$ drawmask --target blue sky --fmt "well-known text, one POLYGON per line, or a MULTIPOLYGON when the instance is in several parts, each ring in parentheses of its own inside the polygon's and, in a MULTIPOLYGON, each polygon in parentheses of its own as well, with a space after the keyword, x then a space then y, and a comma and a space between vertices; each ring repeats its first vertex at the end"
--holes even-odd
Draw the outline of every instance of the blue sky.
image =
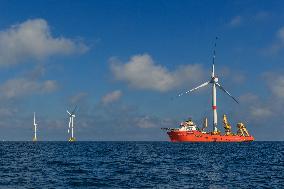
POLYGON ((181 92, 208 80, 211 68, 214 39, 218 36, 217 47, 216 70, 224 87, 240 100, 240 105, 235 104, 229 97, 218 91, 219 126, 222 130, 221 115, 227 113, 231 124, 235 126, 238 121, 243 121, 257 140, 283 140, 284 127, 282 123, 284 99, 283 53, 284 49, 284 3, 280 1, 175 1, 120 1, 0 1, 0 90, 0 139, 9 140, 30 140, 32 136, 32 121, 33 111, 37 113, 40 140, 66 140, 68 123, 66 110, 78 105, 79 109, 75 120, 77 140, 167 140, 167 135, 159 128, 177 126, 177 124, 191 115, 199 124, 204 116, 211 118, 210 88, 203 89, 188 96, 171 99, 181 92))

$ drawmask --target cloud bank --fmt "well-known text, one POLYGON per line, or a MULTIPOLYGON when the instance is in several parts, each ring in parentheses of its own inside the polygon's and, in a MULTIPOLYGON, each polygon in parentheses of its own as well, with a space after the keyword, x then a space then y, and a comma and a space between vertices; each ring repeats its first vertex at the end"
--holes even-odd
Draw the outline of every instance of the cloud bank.
POLYGON ((58 87, 58 85, 56 81, 52 80, 47 80, 42 82, 38 81, 36 81, 26 78, 15 78, 17 79, 12 79, 8 80, 0 86, 0 97, 5 99, 18 98, 23 97, 27 95, 38 94, 49 93, 55 91, 58 87))
POLYGON ((264 76, 267 81, 267 84, 270 90, 274 96, 275 97, 279 99, 284 102, 284 76, 282 74, 270 73, 265 73, 264 76))
POLYGON ((136 55, 132 56, 128 62, 122 63, 116 59, 110 59, 111 64, 110 68, 116 80, 122 81, 126 83, 131 87, 139 89, 144 89, 163 92, 171 90, 179 87, 187 83, 189 85, 196 81, 200 81, 204 74, 203 70, 201 65, 195 64, 184 66, 179 66, 175 71, 171 71, 164 67, 155 63, 151 56, 147 54, 140 55, 136 55))
POLYGON ((231 27, 237 27, 241 25, 243 20, 243 18, 239 15, 234 17, 230 20, 229 25, 231 27))
POLYGON ((106 105, 116 101, 120 99, 122 95, 122 92, 120 90, 117 90, 113 91, 109 93, 104 96, 103 96, 102 100, 101 100, 104 105, 106 105))
POLYGON ((248 24, 262 22, 266 21, 271 17, 271 13, 266 11, 261 11, 257 12, 248 14, 237 15, 231 18, 228 23, 227 25, 232 28, 237 28, 243 25, 247 25, 248 24))
POLYGON ((262 52, 265 55, 274 55, 280 52, 284 49, 284 26, 280 28, 276 31, 275 35, 274 39, 275 38, 273 43, 271 43, 268 47, 263 49, 262 52))
POLYGON ((61 37, 53 37, 50 30, 50 27, 47 22, 43 19, 31 19, 19 24, 14 25, 9 28, 5 30, 0 31, 0 65, 5 65, 16 64, 24 62, 31 59, 34 60, 39 60, 55 55, 68 55, 68 54, 85 52, 89 48, 84 44, 67 38, 61 37))
POLYGON ((247 118, 253 120, 257 120, 263 123, 265 121, 270 121, 277 117, 281 117, 284 115, 282 109, 283 109, 284 101, 284 78, 281 74, 273 72, 269 72, 262 75, 263 79, 265 79, 267 87, 266 94, 267 92, 267 96, 262 98, 258 95, 252 93, 248 93, 243 95, 240 97, 241 103, 245 105, 246 108, 243 108, 243 113, 244 111, 247 116, 247 118))

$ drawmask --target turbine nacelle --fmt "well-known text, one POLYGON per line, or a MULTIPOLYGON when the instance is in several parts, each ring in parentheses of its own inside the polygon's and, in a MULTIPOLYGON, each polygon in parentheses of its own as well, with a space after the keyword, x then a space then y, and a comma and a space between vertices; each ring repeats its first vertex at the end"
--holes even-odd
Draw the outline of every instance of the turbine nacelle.
POLYGON ((209 82, 212 83, 218 83, 219 80, 218 77, 212 77, 211 81, 209 82))
POLYGON ((206 86, 211 83, 212 84, 214 84, 225 93, 229 96, 237 103, 239 103, 226 89, 219 84, 219 79, 216 77, 212 77, 212 79, 211 80, 204 83, 198 86, 183 93, 178 94, 178 96, 181 96, 185 94, 189 94, 189 93, 194 91, 198 89, 206 86))
POLYGON ((72 117, 76 117, 74 113, 74 110, 71 114, 67 109, 67 114, 68 112, 70 119, 72 117))

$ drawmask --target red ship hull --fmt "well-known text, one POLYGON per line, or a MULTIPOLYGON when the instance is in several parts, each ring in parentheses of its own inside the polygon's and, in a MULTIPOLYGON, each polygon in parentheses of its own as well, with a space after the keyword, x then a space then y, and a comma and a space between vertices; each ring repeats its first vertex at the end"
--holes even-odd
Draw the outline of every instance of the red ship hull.
POLYGON ((230 135, 213 134, 209 133, 203 133, 199 131, 170 131, 166 133, 169 135, 171 142, 247 142, 254 141, 254 137, 250 136, 230 135))

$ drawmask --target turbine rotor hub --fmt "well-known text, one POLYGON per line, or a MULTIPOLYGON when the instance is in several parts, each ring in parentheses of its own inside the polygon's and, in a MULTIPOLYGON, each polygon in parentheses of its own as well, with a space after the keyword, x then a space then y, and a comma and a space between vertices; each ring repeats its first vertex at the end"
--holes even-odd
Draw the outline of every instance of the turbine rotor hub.
POLYGON ((218 78, 216 77, 213 78, 214 83, 217 83, 218 82, 218 78))

